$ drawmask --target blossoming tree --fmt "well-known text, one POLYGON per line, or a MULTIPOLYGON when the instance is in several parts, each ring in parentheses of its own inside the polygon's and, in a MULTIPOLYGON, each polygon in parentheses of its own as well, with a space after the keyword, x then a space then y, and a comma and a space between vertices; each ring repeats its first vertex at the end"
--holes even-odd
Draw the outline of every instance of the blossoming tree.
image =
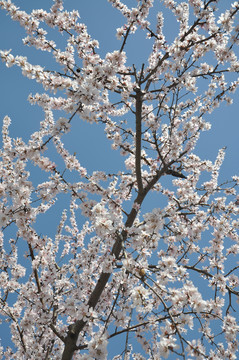
POLYGON ((238 86, 239 61, 237 57, 239 38, 238 1, 227 1, 228 9, 218 16, 219 0, 162 0, 159 13, 154 12, 154 0, 137 0, 132 8, 119 0, 108 0, 125 17, 125 25, 117 30, 119 48, 102 58, 98 42, 90 37, 84 24, 80 23, 78 11, 64 12, 62 1, 54 0, 50 11, 34 10, 29 14, 20 10, 9 0, 0 0, 0 7, 27 30, 24 44, 51 53, 57 64, 57 70, 29 63, 26 57, 13 55, 11 51, 1 50, 0 57, 7 67, 15 65, 20 67, 24 76, 35 80, 43 86, 45 93, 29 95, 29 102, 40 106, 46 116, 28 141, 10 136, 9 127, 11 120, 7 115, 3 120, 0 172, 0 189, 1 197, 0 308, 1 320, 9 324, 12 346, 1 347, 3 359, 105 359, 109 357, 116 359, 237 359, 239 328, 236 317, 239 295, 238 263, 239 245, 238 229, 239 199, 237 195, 239 179, 236 175, 223 184, 217 180, 226 149, 220 149, 215 162, 203 159, 196 154, 195 147, 202 131, 210 130, 210 124, 204 118, 223 102, 232 103, 230 96, 238 86), (104 127, 106 138, 112 143, 112 151, 118 151, 125 159, 125 167, 116 173, 106 173, 97 168, 91 173, 81 165, 81 158, 71 153, 63 143, 63 138, 71 136, 71 124, 75 121, 87 121, 104 127), (138 30, 153 43, 151 53, 145 54, 145 62, 139 67, 128 63, 126 55, 128 39, 138 30), (69 204, 65 201, 60 222, 54 237, 37 230, 36 223, 39 215, 47 217, 61 194, 68 194, 69 204), (164 33, 164 9, 173 13, 179 25, 178 34, 172 42, 167 42, 164 33), (66 37, 66 47, 62 49, 48 37, 47 28, 53 28, 66 37), (144 207, 145 201, 149 197, 159 199, 157 208, 144 207), (44 178, 35 183, 31 177, 39 167, 44 178), (117 353, 109 355, 110 343, 118 338, 117 353), (59 165, 51 156, 50 145, 58 153, 59 165), (65 117, 58 117, 56 110, 65 111, 65 117), (156 21, 149 23, 149 11, 156 21), (22 243, 27 251, 22 253, 22 243))

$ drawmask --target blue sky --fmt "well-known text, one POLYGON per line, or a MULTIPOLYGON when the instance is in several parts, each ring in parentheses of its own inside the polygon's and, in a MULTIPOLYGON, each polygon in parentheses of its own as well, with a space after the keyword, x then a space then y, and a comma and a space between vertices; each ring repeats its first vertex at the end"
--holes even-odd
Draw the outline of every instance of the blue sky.
MULTIPOLYGON (((40 108, 30 105, 27 101, 28 93, 44 92, 41 87, 33 81, 23 77, 18 67, 6 68, 4 64, 0 62, 0 125, 5 115, 9 115, 12 120, 10 131, 12 137, 22 137, 26 142, 31 133, 37 130, 40 122, 44 115, 40 108)), ((227 146, 226 156, 221 173, 221 181, 228 179, 234 174, 238 174, 239 166, 238 156, 239 152, 239 142, 238 138, 239 130, 239 105, 237 92, 234 96, 234 102, 232 106, 223 105, 206 118, 213 124, 210 132, 203 133, 199 141, 196 151, 201 157, 214 161, 220 148, 227 146)), ((123 161, 117 152, 111 150, 111 144, 106 140, 103 128, 99 125, 91 125, 78 119, 72 122, 73 132, 63 138, 68 149, 78 155, 82 165, 88 169, 90 173, 94 170, 103 170, 107 172, 117 172, 123 165, 123 161)), ((67 0, 64 5, 67 10, 75 9, 79 10, 81 17, 81 22, 86 23, 89 32, 93 38, 99 40, 100 46, 99 51, 102 57, 108 52, 119 49, 122 43, 116 39, 115 29, 123 25, 124 21, 120 13, 105 0, 67 0)), ((6 15, 4 11, 0 10, 0 50, 11 49, 13 54, 27 56, 30 63, 43 65, 50 69, 54 69, 54 64, 49 54, 44 54, 32 48, 24 47, 21 40, 25 35, 24 29, 16 22, 14 22, 6 15)), ((128 52, 128 65, 134 64, 140 67, 142 62, 146 62, 151 45, 150 41, 144 42, 145 34, 136 33, 128 42, 126 48, 128 52)), ((14 3, 24 10, 29 11, 40 6, 44 9, 49 9, 53 2, 49 0, 19 0, 14 3)), ((177 30, 177 26, 170 14, 166 12, 165 28, 169 44, 177 30)), ((53 222, 45 224, 49 233, 54 233, 59 218, 53 219, 54 211, 52 215, 53 222)), ((124 2, 131 6, 136 6, 136 0, 128 0, 124 2)), ((64 39, 58 34, 56 38, 59 45, 64 39)), ((155 8, 151 13, 152 20, 157 12, 155 8)), ((157 11, 161 2, 157 1, 157 11)), ((61 202, 58 208, 60 213, 61 202)), ((225 1, 223 5, 230 2, 225 1)), ((148 203, 147 207, 153 205, 148 203)))

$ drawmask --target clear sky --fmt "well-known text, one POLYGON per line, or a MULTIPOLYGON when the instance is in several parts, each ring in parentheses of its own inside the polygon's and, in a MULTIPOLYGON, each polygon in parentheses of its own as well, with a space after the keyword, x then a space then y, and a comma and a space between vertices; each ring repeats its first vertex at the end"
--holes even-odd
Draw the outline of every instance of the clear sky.
MULTIPOLYGON (((37 130, 40 122, 44 115, 41 109, 36 106, 31 106, 27 101, 28 93, 44 92, 42 88, 32 80, 23 77, 20 68, 16 67, 6 68, 4 63, 0 62, 0 125, 5 115, 9 115, 12 120, 10 131, 12 137, 22 137, 26 142, 31 133, 37 130)), ((201 157, 214 161, 220 148, 227 146, 226 157, 222 168, 221 181, 228 179, 239 172, 239 106, 238 93, 234 94, 234 102, 232 106, 223 105, 206 118, 213 124, 210 132, 204 133, 199 141, 196 151, 201 157)), ((91 125, 76 119, 72 123, 73 131, 63 138, 67 148, 78 155, 82 165, 88 169, 90 174, 93 170, 103 170, 109 172, 117 172, 123 165, 123 161, 117 152, 111 150, 111 145, 105 137, 103 128, 99 125, 91 125)), ((100 46, 99 51, 102 57, 109 51, 118 50, 122 43, 116 39, 115 29, 123 25, 123 18, 117 10, 112 8, 111 4, 106 0, 66 0, 64 5, 67 10, 77 9, 81 16, 81 22, 85 23, 92 38, 99 40, 100 46)), ((30 63, 43 65, 47 69, 55 70, 54 63, 50 55, 22 45, 22 39, 25 35, 24 29, 20 27, 19 23, 12 21, 3 10, 0 10, 0 50, 11 49, 13 54, 27 56, 30 63)), ((145 42, 145 34, 136 33, 128 42, 126 46, 126 52, 129 50, 128 65, 134 64, 140 68, 142 62, 147 63, 151 42, 145 42)), ((30 11, 34 8, 42 8, 48 10, 53 2, 49 0, 16 0, 15 4, 24 10, 30 11)), ((170 14, 166 12, 165 29, 169 44, 177 30, 177 25, 173 20, 170 14)), ((44 225, 50 233, 54 231, 60 217, 44 225)), ((154 19, 161 3, 157 0, 157 7, 151 11, 151 18, 154 19)), ((56 34, 58 45, 64 44, 64 37, 56 34)), ((137 0, 126 0, 127 5, 136 6, 137 0)), ((224 5, 231 1, 224 1, 224 5)))

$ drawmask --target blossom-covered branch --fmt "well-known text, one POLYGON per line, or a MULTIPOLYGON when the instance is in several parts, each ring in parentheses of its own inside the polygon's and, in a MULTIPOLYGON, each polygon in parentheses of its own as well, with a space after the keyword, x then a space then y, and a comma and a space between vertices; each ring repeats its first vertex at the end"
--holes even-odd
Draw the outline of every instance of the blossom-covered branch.
MULTIPOLYGON (((5 359, 107 359, 159 359, 168 357, 186 359, 237 359, 239 327, 235 312, 239 297, 239 283, 237 257, 239 252, 238 219, 239 209, 238 196, 239 175, 234 175, 222 184, 218 175, 227 149, 219 149, 215 161, 202 159, 196 148, 202 132, 210 130, 213 111, 224 102, 231 104, 238 85, 239 61, 238 57, 239 29, 238 23, 239 3, 235 1, 227 3, 227 10, 221 11, 222 0, 161 0, 159 12, 154 11, 158 5, 152 0, 135 1, 136 5, 131 8, 119 0, 108 1, 123 16, 124 24, 116 29, 117 42, 114 50, 104 55, 97 40, 92 39, 85 24, 81 23, 78 11, 65 11, 61 0, 54 0, 50 11, 38 9, 28 13, 19 9, 12 1, 0 0, 0 8, 24 28, 27 34, 23 41, 25 45, 51 54, 56 64, 54 69, 50 63, 33 64, 24 56, 16 55, 10 50, 0 50, 0 57, 7 67, 18 66, 27 78, 35 81, 43 87, 44 93, 30 94, 27 101, 42 108, 45 117, 29 139, 15 138, 10 135, 11 120, 8 115, 3 118, 0 170, 0 271, 0 317, 9 324, 12 344, 8 346, 2 343, 1 354, 5 359), (114 151, 124 157, 124 165, 119 165, 119 170, 102 171, 96 160, 94 171, 85 167, 81 156, 72 152, 63 142, 73 135, 72 127, 76 121, 84 121, 102 128, 114 151), (138 66, 137 58, 131 63, 130 47, 136 32, 142 34, 145 43, 150 42, 153 47, 149 53, 136 42, 134 46, 143 52, 144 62, 138 66), (176 34, 173 40, 167 40, 164 22, 169 13, 175 17, 176 34), (57 229, 47 227, 51 212, 63 206, 57 229), (115 350, 110 347, 112 339, 125 335, 125 342, 115 350), (50 39, 53 30, 63 35, 65 42, 50 39), (44 217, 46 221, 39 232, 38 221, 44 217)), ((87 141, 97 150, 89 131, 87 141)))

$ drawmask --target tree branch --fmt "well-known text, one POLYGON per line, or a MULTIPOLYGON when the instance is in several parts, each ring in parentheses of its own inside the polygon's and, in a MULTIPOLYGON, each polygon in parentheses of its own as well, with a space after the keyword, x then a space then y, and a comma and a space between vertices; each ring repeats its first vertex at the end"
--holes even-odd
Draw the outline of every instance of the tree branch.
POLYGON ((137 89, 136 92, 136 142, 135 159, 136 179, 137 179, 138 191, 142 193, 143 188, 141 170, 141 144, 142 124, 142 94, 140 89, 137 89))

